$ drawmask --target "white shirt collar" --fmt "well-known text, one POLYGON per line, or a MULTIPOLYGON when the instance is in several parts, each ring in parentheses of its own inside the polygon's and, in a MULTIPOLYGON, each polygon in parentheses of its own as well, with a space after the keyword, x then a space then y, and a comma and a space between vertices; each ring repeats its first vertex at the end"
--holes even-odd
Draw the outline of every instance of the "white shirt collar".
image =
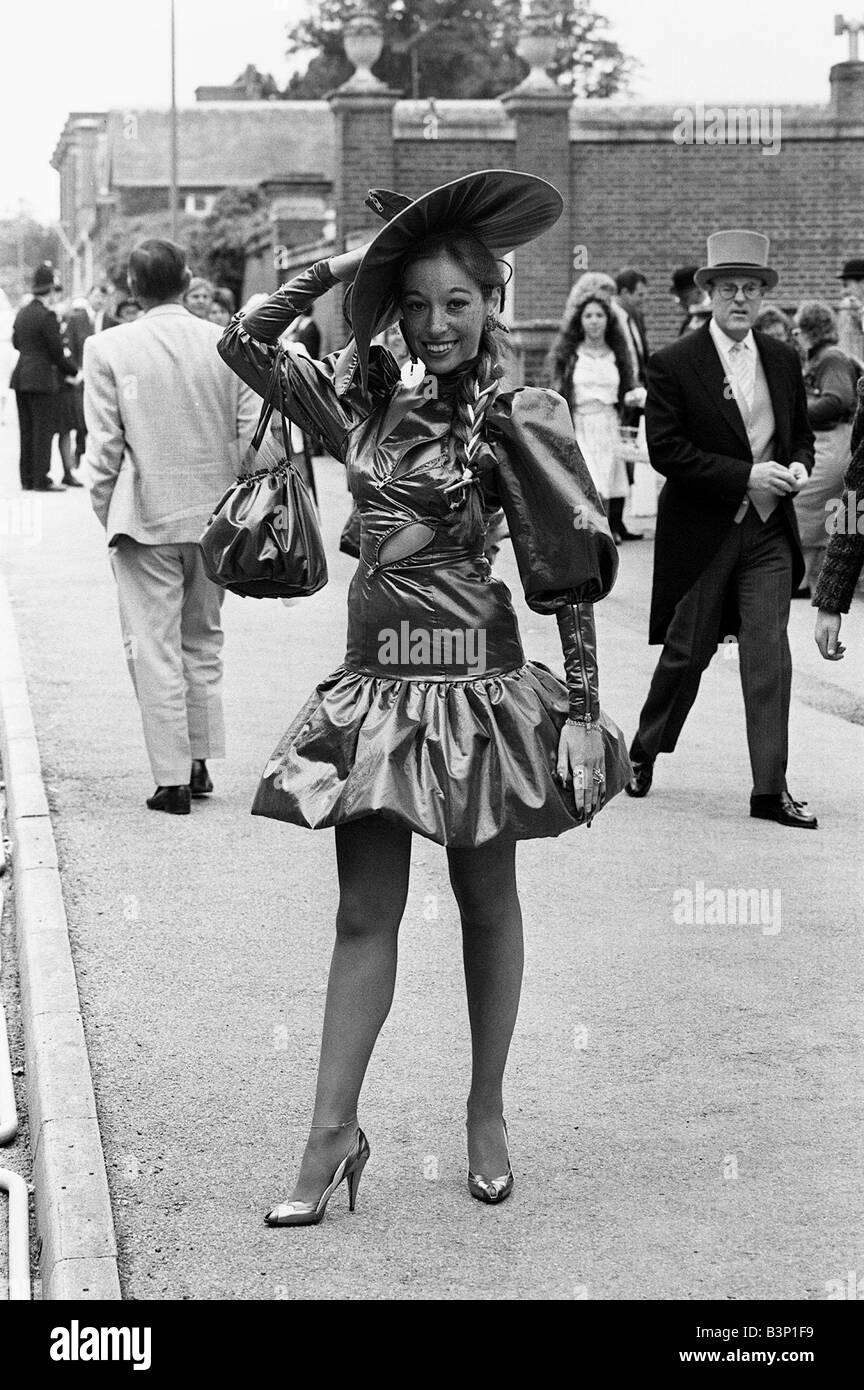
MULTIPOLYGON (((731 338, 717 323, 713 315, 709 323, 709 332, 721 357, 725 361, 731 351, 737 344, 736 340, 731 338)), ((745 338, 741 341, 744 348, 755 352, 755 342, 752 329, 749 329, 745 338)))

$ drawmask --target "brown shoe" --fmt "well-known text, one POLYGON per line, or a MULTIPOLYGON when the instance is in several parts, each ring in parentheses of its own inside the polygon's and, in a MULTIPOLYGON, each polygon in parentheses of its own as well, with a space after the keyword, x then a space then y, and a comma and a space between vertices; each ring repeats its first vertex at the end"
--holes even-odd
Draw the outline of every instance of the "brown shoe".
POLYGON ((163 786, 157 787, 154 795, 147 799, 148 808, 162 811, 176 815, 190 814, 191 808, 190 790, 188 786, 178 785, 174 786, 163 786))

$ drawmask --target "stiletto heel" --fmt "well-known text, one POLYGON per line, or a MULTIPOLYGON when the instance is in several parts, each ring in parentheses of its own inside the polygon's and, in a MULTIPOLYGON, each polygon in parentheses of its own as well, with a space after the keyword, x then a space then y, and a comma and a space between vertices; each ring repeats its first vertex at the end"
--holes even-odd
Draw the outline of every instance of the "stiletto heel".
MULTIPOLYGON (((296 1201, 281 1204, 264 1215, 265 1224, 271 1227, 294 1226, 317 1224, 323 1219, 330 1198, 342 1181, 346 1180, 349 1198, 349 1211, 354 1212, 357 1191, 360 1179, 371 1152, 368 1140, 358 1125, 350 1151, 337 1167, 332 1179, 318 1201, 311 1203, 296 1201)), ((343 1126, 314 1126, 312 1128, 340 1128, 343 1126)))
POLYGON ((479 1174, 475 1174, 468 1169, 468 1188, 472 1197, 488 1204, 498 1204, 502 1202, 512 1193, 514 1185, 514 1177, 510 1160, 507 1125, 506 1120, 502 1117, 507 1153, 508 1173, 490 1180, 479 1174))
POLYGON ((350 1171, 346 1172, 346 1176, 349 1200, 349 1211, 353 1213, 355 1209, 356 1197, 361 1177, 370 1153, 368 1144, 364 1135, 365 1151, 362 1147, 354 1166, 350 1171))

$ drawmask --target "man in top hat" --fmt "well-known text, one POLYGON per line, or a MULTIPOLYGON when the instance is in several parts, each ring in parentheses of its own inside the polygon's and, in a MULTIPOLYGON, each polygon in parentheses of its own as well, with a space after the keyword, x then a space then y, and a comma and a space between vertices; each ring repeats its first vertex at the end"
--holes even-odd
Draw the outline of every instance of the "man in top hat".
POLYGON ((77 365, 65 352, 59 323, 51 307, 59 294, 53 264, 45 262, 34 271, 32 282, 32 300, 19 310, 14 322, 12 343, 20 354, 9 384, 16 393, 20 433, 20 479, 22 489, 49 492, 65 491, 64 487, 51 481, 49 474, 53 436, 56 432, 60 386, 64 378, 71 378, 74 384, 81 380, 77 365))
POLYGON ((844 295, 838 306, 838 324, 840 345, 843 350, 854 357, 861 358, 864 353, 864 257, 854 257, 846 261, 838 278, 843 283, 844 295))
POLYGON ((708 264, 696 272, 695 283, 711 294, 712 320, 651 357, 645 424, 652 465, 668 479, 659 498, 649 641, 663 646, 631 749, 634 774, 628 792, 642 798, 651 787, 656 755, 673 750, 698 690, 701 675, 723 637, 737 632, 753 786, 749 814, 791 827, 816 828, 817 821, 790 795, 786 781, 791 662, 787 633, 790 599, 804 572, 793 499, 812 469, 814 438, 807 420, 806 399, 797 353, 783 342, 752 330, 765 293, 779 278, 768 264, 769 239, 756 232, 732 229, 708 237, 708 264))

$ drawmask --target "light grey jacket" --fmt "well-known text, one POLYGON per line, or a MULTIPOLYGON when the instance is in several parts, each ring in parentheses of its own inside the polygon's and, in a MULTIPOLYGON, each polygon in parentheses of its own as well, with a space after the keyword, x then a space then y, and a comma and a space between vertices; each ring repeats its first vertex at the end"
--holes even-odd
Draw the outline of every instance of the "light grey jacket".
POLYGON ((109 546, 121 533, 147 545, 197 541, 222 493, 234 481, 254 431, 261 401, 219 357, 216 348, 223 329, 198 318, 177 302, 155 306, 139 319, 87 338, 83 355, 85 419, 88 433, 86 453, 93 509, 107 531, 109 546))

